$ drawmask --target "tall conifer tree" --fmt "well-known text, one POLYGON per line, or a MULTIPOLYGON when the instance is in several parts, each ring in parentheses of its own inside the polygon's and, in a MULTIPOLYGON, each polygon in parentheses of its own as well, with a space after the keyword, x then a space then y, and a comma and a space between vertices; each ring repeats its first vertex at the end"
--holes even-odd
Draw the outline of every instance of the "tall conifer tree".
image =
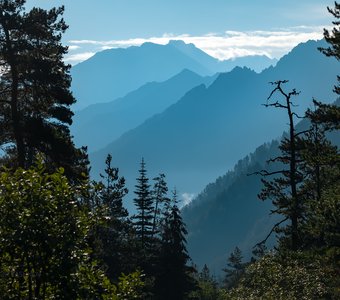
POLYGON ((0 145, 6 154, 7 162, 12 166, 28 167, 35 161, 37 153, 42 153, 44 159, 52 170, 55 166, 64 167, 66 175, 72 179, 77 179, 82 172, 87 172, 87 157, 84 149, 77 149, 72 142, 68 126, 72 123, 72 113, 69 106, 76 102, 70 91, 71 78, 69 74, 70 66, 63 63, 63 58, 68 49, 61 44, 61 38, 67 27, 62 17, 64 7, 54 8, 48 11, 38 8, 33 8, 30 12, 25 12, 25 0, 9 0, 0 2, 0 116, 0 145))
MULTIPOLYGON (((334 57, 338 60, 340 60, 340 4, 337 2, 335 2, 335 5, 333 9, 332 9, 328 7, 328 11, 334 16, 336 20, 332 23, 337 27, 333 27, 332 32, 328 31, 330 30, 324 29, 324 37, 326 41, 330 44, 330 47, 324 49, 320 49, 325 55, 334 57)), ((338 76, 338 82, 339 82, 338 86, 335 86, 334 91, 338 94, 340 94, 340 76, 338 76)))
POLYGON ((152 191, 152 195, 154 199, 154 209, 153 224, 153 228, 154 236, 160 229, 162 212, 169 207, 169 205, 170 201, 171 201, 167 195, 168 189, 164 174, 159 174, 159 176, 155 178, 154 179, 155 183, 152 191))
POLYGON ((195 283, 192 274, 195 270, 187 265, 190 259, 186 247, 186 239, 187 231, 184 223, 182 219, 180 211, 177 205, 177 194, 174 190, 172 204, 166 213, 161 236, 161 246, 159 254, 157 267, 158 271, 156 276, 155 287, 155 291, 156 299, 160 299, 164 300, 171 299, 186 299, 187 295, 195 288, 195 283))
POLYGON ((137 212, 133 217, 134 222, 134 226, 142 251, 146 256, 146 252, 150 249, 150 244, 152 243, 153 231, 153 222, 154 212, 153 199, 151 193, 150 187, 149 180, 147 176, 147 172, 145 166, 144 158, 142 158, 141 165, 139 172, 139 176, 137 180, 136 190, 133 192, 137 195, 134 201, 137 211, 137 212))
POLYGON ((102 181, 94 184, 94 192, 91 196, 92 198, 92 208, 99 221, 93 227, 90 236, 90 240, 93 250, 93 257, 104 264, 107 276, 111 279, 117 280, 121 273, 129 271, 129 264, 126 259, 129 255, 128 247, 130 249, 129 240, 131 229, 131 225, 128 219, 128 213, 123 204, 123 197, 127 194, 128 190, 125 186, 125 181, 124 177, 120 177, 118 168, 112 167, 111 163, 112 159, 111 155, 107 155, 105 174, 100 174, 102 181))
POLYGON ((242 251, 237 247, 236 246, 233 252, 232 252, 228 258, 228 264, 227 262, 228 267, 223 269, 223 272, 225 272, 225 275, 224 282, 227 288, 231 288, 237 285, 237 284, 245 270, 246 264, 241 261, 243 260, 242 251))

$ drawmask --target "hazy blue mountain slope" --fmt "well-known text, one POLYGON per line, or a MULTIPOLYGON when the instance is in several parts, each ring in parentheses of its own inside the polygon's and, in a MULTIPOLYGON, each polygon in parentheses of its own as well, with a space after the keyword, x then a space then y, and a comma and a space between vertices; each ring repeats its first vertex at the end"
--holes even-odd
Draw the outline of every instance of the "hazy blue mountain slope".
POLYGON ((300 107, 295 108, 297 111, 304 112, 306 106, 310 106, 311 98, 312 97, 325 102, 332 102, 336 99, 332 92, 333 88, 337 81, 336 75, 338 74, 338 69, 336 59, 326 57, 317 49, 320 47, 329 47, 325 40, 321 40, 319 41, 309 41, 296 47, 289 53, 281 58, 276 65, 275 68, 271 67, 262 72, 262 76, 270 81, 274 81, 280 79, 286 79, 290 81, 286 86, 290 88, 296 88, 296 90, 300 92, 300 96, 297 98, 300 107))
MULTIPOLYGON (((188 231, 188 249, 193 261, 202 267, 205 263, 218 273, 226 266, 227 258, 236 245, 243 250, 245 255, 249 257, 252 247, 257 243, 265 238, 278 216, 269 216, 271 205, 270 201, 261 202, 257 197, 262 187, 261 177, 256 175, 247 176, 257 171, 265 169, 271 171, 283 169, 276 164, 265 163, 268 159, 277 157, 280 153, 278 149, 279 141, 273 141, 257 148, 255 152, 247 156, 236 164, 233 170, 218 178, 215 182, 208 184, 205 188, 190 204, 183 208, 182 212, 188 231)), ((306 130, 310 126, 308 120, 303 120, 296 125, 297 132, 306 130)), ((338 132, 334 132, 328 136, 334 145, 340 146, 340 136, 338 132)), ((340 105, 339 99, 334 103, 340 105)))
MULTIPOLYGON (((186 44, 182 41, 171 41, 166 45, 161 45, 150 43, 145 43, 139 47, 134 46, 124 49, 119 48, 107 50, 98 53, 89 59, 76 65, 71 69, 72 81, 72 90, 77 100, 74 108, 78 110, 92 104, 111 101, 128 93, 151 81, 163 81, 175 75, 184 69, 188 69, 203 76, 211 75, 220 72, 229 70, 237 63, 237 59, 229 65, 230 62, 221 62, 197 48, 192 44, 186 44)), ((261 59, 262 68, 266 67, 275 61, 268 59, 261 59)), ((250 61, 258 61, 257 57, 253 57, 250 61)))
POLYGON ((275 109, 267 108, 263 106, 272 88, 267 82, 279 79, 291 79, 290 85, 301 91, 301 95, 295 99, 300 106, 295 109, 303 111, 310 105, 313 97, 330 102, 335 100, 332 91, 339 70, 334 60, 325 57, 317 51, 317 47, 324 44, 323 41, 301 44, 279 62, 276 67, 268 69, 260 74, 247 69, 236 68, 231 72, 222 74, 207 88, 203 85, 197 87, 190 91, 177 102, 162 113, 151 118, 136 128, 126 133, 106 147, 90 155, 92 165, 93 175, 97 174, 103 169, 106 153, 112 153, 114 165, 119 166, 132 189, 141 157, 145 158, 151 177, 159 172, 165 172, 168 176, 168 180, 170 187, 176 186, 180 193, 198 193, 204 186, 233 166, 239 158, 243 157, 258 145, 265 141, 279 137, 286 126, 287 121, 286 112, 275 109), (314 66, 316 71, 310 72, 310 65, 314 66))
POLYGON ((257 195, 260 191, 262 186, 259 176, 247 176, 252 173, 268 167, 266 160, 277 155, 277 151, 278 142, 274 141, 271 143, 262 145, 253 153, 247 156, 236 164, 233 170, 228 172, 223 176, 218 178, 214 183, 208 185, 198 197, 182 210, 184 222, 186 223, 189 234, 187 239, 188 241, 188 250, 194 262, 201 267, 206 263, 213 270, 217 273, 220 273, 222 267, 226 267, 227 258, 236 246, 240 247, 247 257, 250 253, 252 247, 258 242, 263 239, 270 230, 275 217, 269 215, 271 204, 270 202, 262 202, 257 199, 257 195))
POLYGON ((111 101, 119 97, 125 96, 127 93, 136 89, 148 82, 155 81, 163 81, 175 75, 185 68, 202 75, 212 75, 215 71, 208 68, 196 60, 169 44, 165 46, 151 43, 145 43, 139 47, 130 47, 126 49, 112 49, 103 51, 98 53, 89 59, 73 67, 71 71, 72 77, 72 89, 78 102, 75 107, 80 108, 91 104, 111 101))
POLYGON ((204 84, 208 85, 216 78, 217 74, 211 77, 202 77, 191 71, 186 69, 173 77, 163 82, 151 82, 132 92, 123 97, 108 103, 94 104, 76 113, 72 127, 72 131, 75 141, 78 146, 87 145, 90 151, 94 151, 104 147, 111 141, 116 139, 125 132, 141 124, 141 123, 155 114, 160 113, 174 103, 189 90, 200 84, 204 84))

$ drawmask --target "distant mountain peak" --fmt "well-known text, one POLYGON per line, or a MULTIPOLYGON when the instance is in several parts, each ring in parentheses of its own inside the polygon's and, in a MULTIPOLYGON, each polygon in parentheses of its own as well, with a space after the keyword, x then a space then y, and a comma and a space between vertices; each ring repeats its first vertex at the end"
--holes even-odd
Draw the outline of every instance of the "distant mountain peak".
POLYGON ((165 82, 178 80, 181 81, 185 78, 194 78, 198 79, 203 77, 193 71, 187 68, 184 68, 184 69, 175 75, 166 80, 165 82))
POLYGON ((168 47, 172 47, 179 50, 187 53, 187 54, 191 52, 198 52, 203 53, 207 55, 204 51, 198 48, 192 43, 187 43, 182 40, 169 40, 168 44, 167 45, 168 47))
POLYGON ((159 82, 164 81, 179 73, 185 68, 190 70, 201 76, 210 76, 216 73, 224 72, 232 70, 237 65, 246 65, 257 71, 261 71, 266 67, 272 63, 270 59, 260 59, 256 57, 245 59, 238 58, 233 61, 220 61, 205 52, 191 43, 188 44, 182 40, 171 40, 165 45, 158 44, 150 42, 146 42, 139 46, 133 46, 126 48, 119 48, 106 50, 98 53, 87 60, 75 66, 71 69, 72 81, 72 90, 75 97, 79 100, 74 107, 75 111, 94 103, 114 101, 112 100, 124 96, 148 82, 159 82))
MULTIPOLYGON (((145 42, 139 46, 141 47, 139 48, 151 47, 162 46, 162 45, 151 42, 145 42)), ((135 47, 137 46, 133 46, 131 47, 135 47)), ((137 47, 138 49, 138 46, 137 47)))
POLYGON ((320 40, 309 40, 305 42, 299 44, 295 47, 288 53, 281 58, 277 63, 278 66, 290 64, 292 65, 296 64, 296 62, 302 59, 306 59, 307 57, 312 61, 319 57, 322 57, 318 48, 328 47, 328 45, 324 38, 320 40))
POLYGON ((184 46, 189 47, 187 46, 191 47, 195 47, 196 49, 196 46, 192 43, 187 43, 182 40, 169 40, 168 44, 167 45, 179 47, 183 47, 184 46))
POLYGON ((240 66, 236 66, 231 72, 238 73, 238 72, 242 72, 255 73, 255 71, 250 68, 245 66, 241 67, 240 66))
POLYGON ((198 74, 194 72, 187 68, 184 68, 181 72, 175 75, 176 76, 178 76, 180 74, 193 74, 199 76, 198 74))
POLYGON ((186 43, 182 40, 169 40, 168 45, 186 45, 186 43))
MULTIPOLYGON (((187 43, 182 40, 169 40, 168 44, 162 45, 164 44, 159 44, 151 42, 144 42, 144 43, 139 46, 141 47, 166 47, 170 46, 181 49, 182 48, 198 48, 192 43, 187 43)), ((136 46, 131 46, 134 47, 136 46)))

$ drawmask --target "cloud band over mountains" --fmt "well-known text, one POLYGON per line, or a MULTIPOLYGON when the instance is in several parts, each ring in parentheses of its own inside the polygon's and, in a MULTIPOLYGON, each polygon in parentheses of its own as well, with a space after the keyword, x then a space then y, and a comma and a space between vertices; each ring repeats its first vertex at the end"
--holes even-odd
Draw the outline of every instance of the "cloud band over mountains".
POLYGON ((150 42, 158 44, 166 44, 171 40, 182 40, 187 43, 192 43, 196 46, 215 58, 222 60, 251 55, 265 55, 271 58, 279 58, 288 52, 299 43, 309 40, 315 40, 323 38, 323 30, 324 26, 311 27, 307 26, 300 26, 291 28, 268 31, 259 30, 255 31, 227 31, 222 34, 211 33, 201 36, 193 36, 186 34, 174 35, 176 34, 165 34, 161 37, 139 38, 120 40, 101 41, 95 40, 71 40, 68 42, 69 46, 69 54, 64 58, 68 63, 75 64, 87 59, 99 51, 114 48, 126 48, 132 46, 139 46, 146 42, 150 42))

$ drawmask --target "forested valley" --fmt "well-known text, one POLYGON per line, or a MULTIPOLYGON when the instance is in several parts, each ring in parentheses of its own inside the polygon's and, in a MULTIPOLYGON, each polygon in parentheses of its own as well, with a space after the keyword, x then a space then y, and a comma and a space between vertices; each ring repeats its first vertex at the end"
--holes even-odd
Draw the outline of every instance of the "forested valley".
MULTIPOLYGON (((70 67, 63 59, 68 50, 60 41, 68 27, 63 18, 64 7, 47 10, 36 8, 25 11, 25 0, 0 0, 0 263, 0 299, 161 299, 165 300, 198 299, 204 300, 249 299, 340 299, 340 157, 337 142, 340 126, 340 114, 339 101, 328 105, 314 98, 313 107, 300 116, 294 110, 299 100, 299 91, 287 88, 287 78, 273 79, 271 92, 264 101, 263 110, 280 109, 286 113, 288 128, 281 140, 271 143, 276 155, 270 158, 264 169, 259 165, 252 166, 245 178, 259 178, 262 188, 258 196, 260 200, 272 203, 272 210, 267 212, 276 216, 277 222, 252 248, 252 257, 246 259, 238 246, 231 252, 219 277, 212 274, 207 265, 197 266, 190 258, 186 242, 188 232, 182 214, 177 190, 168 188, 166 174, 148 174, 148 162, 141 158, 134 190, 129 190, 118 166, 112 164, 113 157, 108 153, 99 181, 90 177, 90 165, 86 147, 76 148, 69 128, 74 114, 70 108, 76 101, 70 89, 71 82, 70 67), (131 194, 136 212, 130 214, 124 206, 124 197, 131 194), (305 126, 296 126, 302 118, 305 126), (268 245, 269 238, 275 242, 268 245)), ((329 47, 320 49, 320 54, 340 60, 340 3, 329 9, 334 18, 333 31, 323 31, 329 47)), ((340 76, 333 92, 340 96, 340 76)))

